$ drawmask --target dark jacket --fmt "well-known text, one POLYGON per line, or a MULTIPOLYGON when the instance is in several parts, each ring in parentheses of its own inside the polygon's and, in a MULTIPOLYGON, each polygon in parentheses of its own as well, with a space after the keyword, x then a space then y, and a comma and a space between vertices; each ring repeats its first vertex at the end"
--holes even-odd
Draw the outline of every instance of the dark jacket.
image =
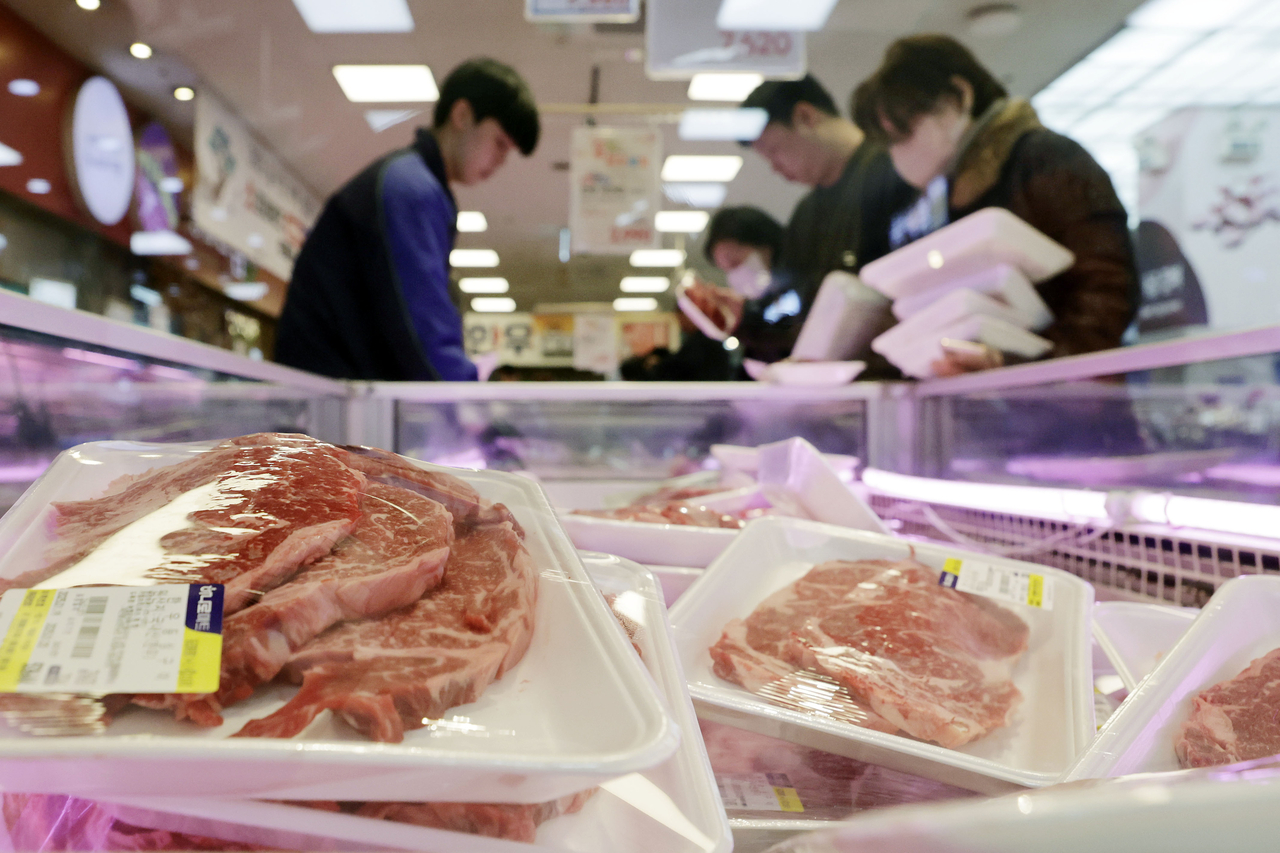
MULTIPOLYGON (((853 271, 889 252, 888 235, 890 217, 909 203, 915 192, 898 177, 884 148, 865 142, 854 152, 837 182, 829 187, 815 187, 796 206, 785 230, 781 252, 773 265, 774 278, 771 287, 760 299, 748 301, 735 334, 742 343, 744 357, 774 363, 789 355, 824 277, 835 269, 853 271)), ((893 322, 886 307, 885 327, 893 322)))
POLYGON ((276 361, 336 378, 368 380, 475 380, 477 371, 464 355, 461 320, 450 298, 448 260, 455 234, 456 204, 449 189, 439 148, 430 133, 420 128, 412 147, 393 152, 372 164, 331 197, 311 231, 296 262, 277 331, 276 361))
POLYGON ((1072 251, 1076 257, 1074 265, 1063 273, 1036 286, 1055 318, 1051 326, 1038 333, 1054 343, 1050 358, 1119 347, 1123 333, 1135 315, 1138 298, 1138 280, 1126 213, 1105 171, 1078 143, 1041 126, 1031 105, 1024 101, 1008 101, 995 107, 964 150, 950 183, 949 213, 951 222, 985 207, 1004 207, 1072 251))

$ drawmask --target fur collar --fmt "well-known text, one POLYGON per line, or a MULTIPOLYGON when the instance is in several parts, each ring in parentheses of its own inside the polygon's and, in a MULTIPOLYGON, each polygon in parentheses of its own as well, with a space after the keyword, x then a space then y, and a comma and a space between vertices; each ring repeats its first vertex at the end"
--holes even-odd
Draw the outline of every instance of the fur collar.
POLYGON ((997 183, 1014 146, 1026 132, 1043 127, 1035 111, 1028 101, 1022 99, 1010 100, 1002 99, 994 104, 976 121, 967 144, 963 146, 951 182, 951 207, 962 209, 968 207, 997 183))

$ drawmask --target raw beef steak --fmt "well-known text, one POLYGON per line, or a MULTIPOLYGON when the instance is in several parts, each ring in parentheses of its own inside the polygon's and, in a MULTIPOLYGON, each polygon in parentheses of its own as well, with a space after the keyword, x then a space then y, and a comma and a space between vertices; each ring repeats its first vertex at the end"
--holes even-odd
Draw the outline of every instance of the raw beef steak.
POLYGON ((366 478, 343 463, 339 449, 302 435, 261 434, 228 442, 191 460, 120 483, 118 490, 97 499, 57 504, 56 538, 47 567, 10 581, 3 588, 26 588, 64 575, 67 585, 148 581, 163 583, 225 583, 224 613, 231 614, 288 578, 302 566, 326 554, 351 530, 360 516, 359 502, 366 478))
POLYGON ((343 623, 328 630, 293 655, 286 670, 303 681, 301 689, 287 704, 269 716, 248 723, 237 736, 290 737, 302 731, 322 710, 331 710, 374 741, 401 742, 405 730, 424 726, 424 720, 440 717, 448 708, 476 700, 487 686, 518 662, 528 647, 533 629, 537 574, 517 532, 509 522, 479 525, 455 542, 440 585, 415 604, 377 620, 343 623))
POLYGON ((957 747, 1006 724, 1021 697, 1011 678, 1012 668, 1027 645, 1029 629, 1016 615, 990 601, 938 586, 936 573, 914 561, 830 562, 815 566, 805 577, 771 596, 744 621, 734 620, 711 651, 717 675, 772 697, 778 686, 769 679, 786 664, 834 679, 879 718, 915 737, 957 747))
POLYGON ((1182 726, 1174 746, 1181 767, 1200 767, 1226 764, 1280 754, 1280 648, 1256 659, 1236 677, 1207 689, 1194 698, 1189 718, 1182 726))
POLYGON ((399 487, 371 482, 361 499, 361 518, 351 532, 333 551, 224 623, 221 678, 218 693, 136 697, 135 702, 150 707, 173 707, 178 719, 189 718, 200 725, 221 725, 220 710, 251 696, 256 686, 274 678, 295 651, 335 623, 375 617, 414 603, 440 582, 454 537, 452 518, 442 504, 399 487))
POLYGON ((740 529, 746 524, 742 519, 704 507, 682 502, 670 502, 659 504, 632 506, 609 510, 575 510, 574 514, 614 520, 632 521, 636 522, 714 528, 740 529))
POLYGON ((580 811, 597 789, 592 789, 540 804, 434 803, 393 803, 379 802, 362 804, 354 813, 363 817, 384 819, 427 827, 523 842, 535 842, 537 828, 544 822, 560 815, 572 814, 580 811))

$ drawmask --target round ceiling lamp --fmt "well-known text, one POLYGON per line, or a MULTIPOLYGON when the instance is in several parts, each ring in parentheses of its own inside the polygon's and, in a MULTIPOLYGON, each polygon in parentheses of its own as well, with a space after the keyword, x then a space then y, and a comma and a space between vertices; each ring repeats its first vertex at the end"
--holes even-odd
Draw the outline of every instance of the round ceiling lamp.
POLYGON ((1020 28, 1022 21, 1022 11, 1017 5, 1009 3, 993 3, 974 7, 965 15, 969 34, 976 37, 998 37, 1010 35, 1020 28))

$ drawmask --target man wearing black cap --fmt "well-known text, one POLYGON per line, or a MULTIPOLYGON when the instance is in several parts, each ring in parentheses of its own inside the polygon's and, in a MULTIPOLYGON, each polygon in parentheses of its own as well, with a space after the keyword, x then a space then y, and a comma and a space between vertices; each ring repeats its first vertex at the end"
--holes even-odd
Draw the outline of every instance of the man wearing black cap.
POLYGON ((517 147, 526 157, 535 149, 540 131, 536 105, 527 84, 512 68, 484 57, 465 62, 448 75, 442 86, 430 129, 419 128, 412 146, 390 153, 369 166, 329 199, 296 260, 277 334, 276 361, 337 378, 371 380, 476 380, 476 367, 465 357, 461 320, 449 294, 449 256, 455 236, 457 210, 450 184, 475 185, 488 179, 517 147))

